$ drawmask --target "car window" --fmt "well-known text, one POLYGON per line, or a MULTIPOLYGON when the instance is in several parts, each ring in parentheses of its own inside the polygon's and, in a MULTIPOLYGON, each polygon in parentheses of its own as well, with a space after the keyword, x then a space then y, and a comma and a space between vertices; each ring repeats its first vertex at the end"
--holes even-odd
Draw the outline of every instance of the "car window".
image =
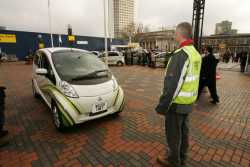
POLYGON ((39 54, 37 52, 36 55, 34 57, 34 63, 38 68, 39 66, 39 54))
POLYGON ((108 55, 109 57, 118 56, 119 56, 119 54, 115 52, 109 52, 108 55))
POLYGON ((48 72, 48 74, 46 76, 51 82, 55 84, 56 82, 54 73, 51 65, 47 57, 44 53, 41 52, 40 55, 41 61, 40 65, 41 63, 41 68, 43 68, 47 70, 48 72))
POLYGON ((98 53, 96 52, 91 52, 95 55, 98 55, 98 53))

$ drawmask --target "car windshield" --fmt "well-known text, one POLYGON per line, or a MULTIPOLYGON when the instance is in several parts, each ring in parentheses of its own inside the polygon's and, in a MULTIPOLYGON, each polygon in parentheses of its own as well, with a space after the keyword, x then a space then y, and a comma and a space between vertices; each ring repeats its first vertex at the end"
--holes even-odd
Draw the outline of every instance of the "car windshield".
POLYGON ((77 81, 87 79, 99 78, 103 77, 107 77, 109 71, 106 65, 101 61, 94 55, 90 53, 77 51, 64 51, 60 52, 57 52, 53 53, 52 57, 54 65, 61 79, 67 81, 71 82, 72 81, 77 81))

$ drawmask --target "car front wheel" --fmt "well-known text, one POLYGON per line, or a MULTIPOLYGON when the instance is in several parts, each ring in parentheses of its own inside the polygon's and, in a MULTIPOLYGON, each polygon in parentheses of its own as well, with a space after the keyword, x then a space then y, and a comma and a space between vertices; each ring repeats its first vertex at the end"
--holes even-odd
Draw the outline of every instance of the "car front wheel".
POLYGON ((115 116, 119 116, 120 113, 123 112, 124 108, 124 100, 118 111, 113 114, 115 116))
POLYGON ((61 118, 61 114, 59 109, 56 104, 52 104, 51 111, 52 109, 53 122, 55 126, 59 131, 62 130, 63 130, 64 126, 61 118))
POLYGON ((39 96, 39 95, 36 91, 35 84, 34 86, 34 81, 32 79, 32 93, 35 98, 38 98, 39 96))

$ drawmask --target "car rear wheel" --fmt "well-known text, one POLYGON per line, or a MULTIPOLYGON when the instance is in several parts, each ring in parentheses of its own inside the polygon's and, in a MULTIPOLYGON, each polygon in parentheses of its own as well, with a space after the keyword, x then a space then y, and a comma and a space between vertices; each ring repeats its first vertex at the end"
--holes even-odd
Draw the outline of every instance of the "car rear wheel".
POLYGON ((118 61, 117 64, 119 66, 123 66, 125 64, 121 61, 118 61))
POLYGON ((35 87, 33 79, 32 82, 32 93, 35 98, 38 98, 39 96, 38 92, 37 94, 35 87))

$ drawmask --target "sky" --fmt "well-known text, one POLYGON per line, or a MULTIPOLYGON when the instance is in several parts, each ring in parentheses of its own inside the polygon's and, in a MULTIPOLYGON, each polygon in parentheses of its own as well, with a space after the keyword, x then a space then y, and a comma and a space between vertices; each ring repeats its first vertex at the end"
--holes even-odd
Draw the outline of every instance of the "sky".
MULTIPOLYGON (((104 32, 103 28, 104 23, 103 8, 103 0, 51 0, 52 29, 53 33, 65 34, 67 31, 67 23, 72 25, 74 34, 90 36, 103 36, 104 32)), ((0 26, 5 26, 9 29, 38 32, 49 32, 48 19, 48 0, 1 0, 0 13, 0 26)), ((175 26, 180 22, 185 21, 192 22, 192 16, 193 0, 136 0, 136 22, 148 26, 153 30, 155 30, 161 27, 166 27, 171 28, 175 26)), ((250 33, 250 12, 249 8, 250 4, 250 0, 206 0, 206 4, 204 24, 204 34, 207 35, 213 34, 215 29, 215 24, 224 20, 228 20, 233 22, 233 28, 237 28, 239 33, 250 33)))

